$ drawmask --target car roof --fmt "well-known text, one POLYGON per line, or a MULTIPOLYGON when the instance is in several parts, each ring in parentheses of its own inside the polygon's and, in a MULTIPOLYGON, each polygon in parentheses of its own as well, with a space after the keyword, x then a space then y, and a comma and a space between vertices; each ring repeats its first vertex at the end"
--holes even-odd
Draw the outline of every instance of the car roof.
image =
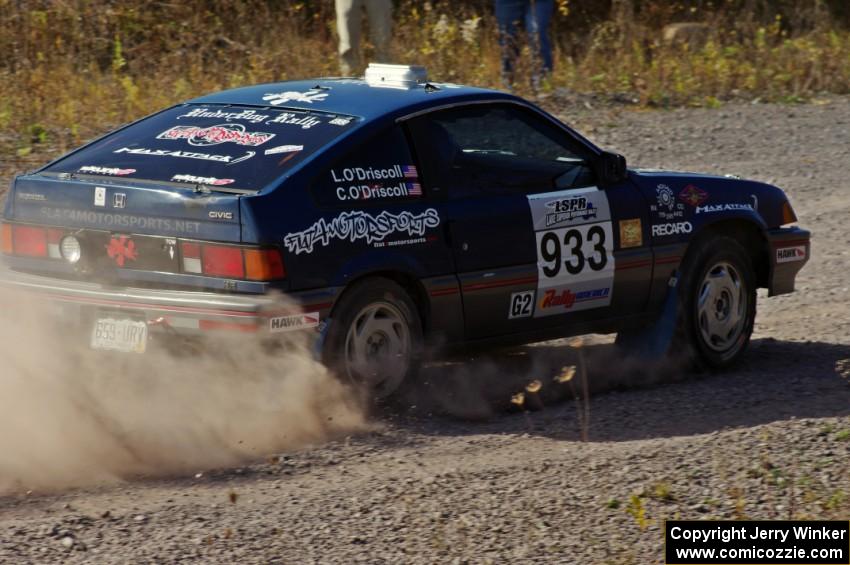
POLYGON ((347 78, 320 78, 315 79, 270 83, 233 89, 210 94, 188 101, 197 104, 229 104, 301 109, 356 116, 371 120, 389 115, 398 116, 419 111, 430 107, 483 100, 522 100, 515 96, 495 90, 441 83, 430 83, 416 84, 406 87, 389 87, 370 83, 363 79, 347 78))

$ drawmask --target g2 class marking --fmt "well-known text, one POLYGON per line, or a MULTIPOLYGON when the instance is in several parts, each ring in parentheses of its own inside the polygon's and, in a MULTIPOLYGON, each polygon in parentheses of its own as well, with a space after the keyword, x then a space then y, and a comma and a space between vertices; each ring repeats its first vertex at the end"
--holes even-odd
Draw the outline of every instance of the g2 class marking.
POLYGON ((508 319, 524 318, 532 316, 534 308, 535 290, 530 290, 528 291, 516 292, 511 294, 508 319))

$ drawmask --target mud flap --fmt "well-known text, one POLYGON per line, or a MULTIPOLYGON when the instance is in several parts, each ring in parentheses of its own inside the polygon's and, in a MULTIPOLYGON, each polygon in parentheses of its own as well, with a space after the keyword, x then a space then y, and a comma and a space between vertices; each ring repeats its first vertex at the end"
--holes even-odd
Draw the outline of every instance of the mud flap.
POLYGON ((322 321, 317 329, 318 331, 318 335, 313 344, 312 352, 314 360, 321 362, 323 361, 323 353, 328 331, 333 320, 329 317, 322 321))
POLYGON ((659 316, 653 323, 645 328, 622 337, 618 335, 617 344, 627 355, 650 359, 655 359, 665 356, 671 349, 677 325, 679 302, 677 290, 679 279, 678 272, 674 272, 668 282, 667 293, 663 307, 659 316))

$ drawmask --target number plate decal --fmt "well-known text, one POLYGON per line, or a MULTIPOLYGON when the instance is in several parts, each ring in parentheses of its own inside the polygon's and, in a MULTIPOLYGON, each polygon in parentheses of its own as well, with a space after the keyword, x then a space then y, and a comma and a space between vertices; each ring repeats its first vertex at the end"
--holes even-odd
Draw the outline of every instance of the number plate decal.
POLYGON ((96 320, 92 331, 91 344, 92 349, 126 352, 145 353, 148 334, 147 324, 141 321, 113 319, 111 318, 101 318, 96 320))
MULTIPOLYGON (((540 317, 596 308, 610 305, 614 279, 615 263, 613 252, 614 240, 610 210, 606 192, 594 188, 530 195, 528 199, 536 238, 538 274, 538 287, 533 317, 540 317)), ((510 309, 513 313, 513 296, 510 309)))

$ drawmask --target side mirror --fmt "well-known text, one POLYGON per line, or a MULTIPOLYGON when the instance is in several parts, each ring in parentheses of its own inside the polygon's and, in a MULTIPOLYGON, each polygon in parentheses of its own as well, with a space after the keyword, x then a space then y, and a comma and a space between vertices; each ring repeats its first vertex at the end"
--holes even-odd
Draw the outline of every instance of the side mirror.
POLYGON ((619 183, 627 179, 628 175, 626 160, 624 156, 616 153, 604 151, 596 160, 594 164, 595 172, 597 176, 598 184, 602 187, 619 183))

